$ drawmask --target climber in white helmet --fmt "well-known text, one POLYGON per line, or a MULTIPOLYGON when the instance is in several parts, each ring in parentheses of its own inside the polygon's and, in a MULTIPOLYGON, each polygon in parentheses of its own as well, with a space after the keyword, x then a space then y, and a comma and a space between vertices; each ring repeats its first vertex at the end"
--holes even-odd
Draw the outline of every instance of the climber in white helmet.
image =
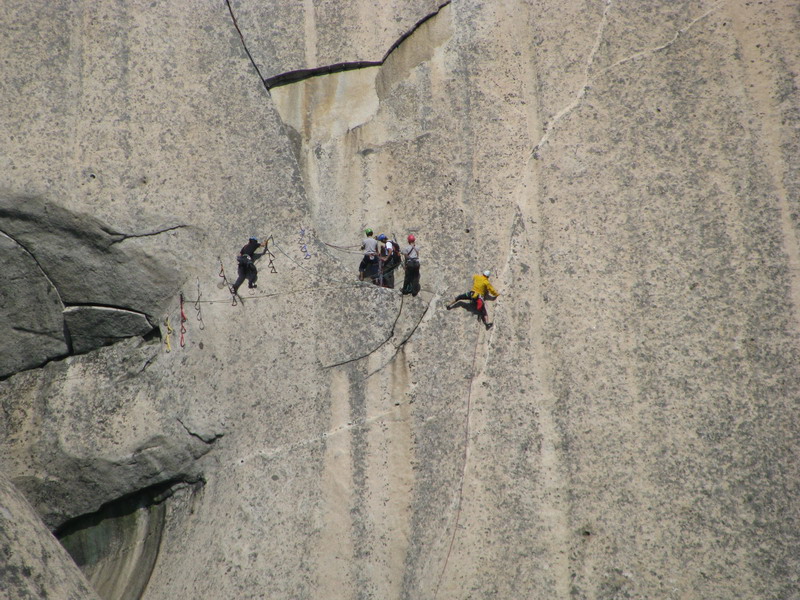
POLYGON ((493 323, 488 322, 488 313, 485 304, 485 300, 488 296, 495 297, 500 295, 491 284, 488 280, 492 273, 488 270, 484 270, 482 274, 475 274, 473 277, 473 285, 472 290, 458 296, 447 306, 447 310, 454 308, 456 304, 463 300, 469 300, 480 316, 487 330, 493 326, 493 323))

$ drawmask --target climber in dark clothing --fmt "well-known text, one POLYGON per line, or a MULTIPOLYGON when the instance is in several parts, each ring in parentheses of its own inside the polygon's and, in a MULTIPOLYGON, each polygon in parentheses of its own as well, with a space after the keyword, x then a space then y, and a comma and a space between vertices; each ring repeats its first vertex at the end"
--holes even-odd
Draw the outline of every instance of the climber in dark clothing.
POLYGON ((256 280, 257 282, 258 272, 254 261, 262 256, 266 251, 267 241, 260 243, 255 236, 251 236, 245 246, 243 246, 237 258, 238 268, 238 277, 231 289, 232 294, 236 294, 242 283, 247 279, 249 288, 253 289, 257 287, 256 280), (265 248, 264 252, 255 257, 255 253, 259 247, 265 248))
POLYGON ((420 268, 419 253, 415 243, 416 240, 414 235, 410 234, 407 239, 409 245, 401 252, 405 259, 405 275, 402 290, 402 294, 411 294, 416 297, 420 289, 419 278, 420 280, 420 268))
POLYGON ((402 256, 397 242, 390 240, 382 233, 377 239, 383 242, 383 246, 380 257, 382 268, 382 286, 393 290, 395 281, 395 271, 402 263, 402 256))

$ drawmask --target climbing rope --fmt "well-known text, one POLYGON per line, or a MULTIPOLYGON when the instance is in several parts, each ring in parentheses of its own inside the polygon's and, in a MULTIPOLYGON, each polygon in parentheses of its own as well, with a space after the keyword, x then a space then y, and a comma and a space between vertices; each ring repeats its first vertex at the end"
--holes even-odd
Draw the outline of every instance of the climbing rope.
POLYGON ((340 250, 346 252, 356 254, 360 254, 363 252, 359 249, 358 251, 359 245, 345 246, 341 246, 328 243, 322 240, 320 240, 323 244, 329 247, 340 250))

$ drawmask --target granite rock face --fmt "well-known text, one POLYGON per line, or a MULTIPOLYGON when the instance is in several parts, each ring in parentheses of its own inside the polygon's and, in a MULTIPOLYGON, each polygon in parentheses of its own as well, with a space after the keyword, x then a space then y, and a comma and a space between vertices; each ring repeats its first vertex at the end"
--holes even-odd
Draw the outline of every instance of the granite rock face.
MULTIPOLYGON (((110 337, 95 319, 101 309, 136 311, 161 326, 161 341, 136 337, 0 381, 0 469, 28 498, 50 528, 150 485, 204 480, 203 492, 166 504, 158 554, 142 598, 226 597, 315 598, 791 598, 800 594, 800 467, 795 459, 800 421, 800 248, 798 244, 800 61, 797 5, 791 2, 472 2, 304 2, 301 9, 279 1, 185 4, 50 2, 5 7, 0 158, 7 198, 50 198, 69 213, 89 213, 107 228, 87 256, 137 274, 126 248, 171 261, 186 301, 123 281, 118 299, 91 297, 84 312, 37 282, 52 309, 85 316, 97 341, 110 337), (404 240, 415 232, 422 261, 422 290, 416 298, 356 281, 364 227, 404 240), (235 254, 250 234, 271 238, 256 288, 233 301, 225 286, 236 276, 235 254), (443 309, 484 268, 502 295, 487 308, 495 327, 487 331, 470 311, 443 309), (205 234, 185 245, 190 228, 205 234)), ((35 271, 27 253, 6 242, 18 278, 35 271)), ((58 331, 58 321, 20 309, 38 332, 58 331)), ((13 236, 27 247, 26 220, 15 215, 13 236)), ((60 292, 86 276, 79 270, 51 285, 60 292)))
POLYGON ((95 600, 99 598, 68 554, 41 522, 37 515, 21 493, 12 485, 4 475, 0 473, 0 554, 3 558, 0 568, 3 584, 0 588, 0 598, 7 600, 37 600, 43 598, 62 598, 66 600, 95 600))
POLYGON ((0 329, 3 333, 2 350, 0 354, 0 375, 6 375, 41 364, 51 357, 66 355, 69 350, 64 333, 63 304, 54 285, 43 274, 33 257, 9 237, 0 235, 0 254, 3 258, 4 267, 4 283, 0 291, 0 329))

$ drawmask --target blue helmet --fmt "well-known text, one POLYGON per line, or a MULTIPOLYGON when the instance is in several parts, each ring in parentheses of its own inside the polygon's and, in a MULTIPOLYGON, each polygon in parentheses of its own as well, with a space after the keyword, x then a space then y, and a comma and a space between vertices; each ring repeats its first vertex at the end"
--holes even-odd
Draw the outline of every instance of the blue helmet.
POLYGON ((377 236, 377 239, 380 241, 385 241, 388 239, 386 235, 385 234, 381 234, 377 236))

